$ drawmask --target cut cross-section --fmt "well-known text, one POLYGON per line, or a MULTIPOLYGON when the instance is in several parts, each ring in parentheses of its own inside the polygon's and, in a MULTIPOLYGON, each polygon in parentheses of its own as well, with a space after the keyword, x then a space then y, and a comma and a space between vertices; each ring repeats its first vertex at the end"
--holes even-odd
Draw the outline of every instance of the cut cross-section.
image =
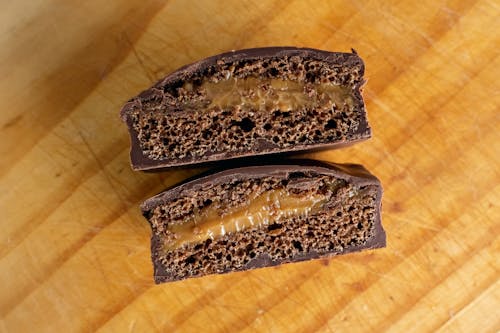
POLYGON ((321 148, 344 146, 371 137, 360 89, 363 84, 364 64, 356 53, 337 53, 305 48, 280 47, 243 50, 222 54, 205 59, 177 70, 127 103, 122 109, 121 114, 129 129, 132 143, 131 161, 134 169, 143 170, 229 159, 240 157, 321 148))
POLYGON ((385 246, 385 234, 380 223, 380 204, 382 191, 379 181, 359 165, 338 165, 313 161, 292 161, 288 164, 236 168, 201 177, 173 188, 146 201, 142 206, 143 213, 152 226, 152 255, 157 283, 207 275, 262 267, 385 246))

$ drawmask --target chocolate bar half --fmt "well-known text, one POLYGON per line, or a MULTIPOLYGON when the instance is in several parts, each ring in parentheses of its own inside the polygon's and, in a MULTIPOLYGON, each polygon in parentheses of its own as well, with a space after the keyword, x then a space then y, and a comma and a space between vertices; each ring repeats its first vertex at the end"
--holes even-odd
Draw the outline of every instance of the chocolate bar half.
POLYGON ((382 189, 379 181, 359 165, 344 165, 313 161, 290 160, 289 164, 244 167, 231 169, 201 177, 184 183, 145 201, 141 208, 152 227, 152 258, 154 266, 154 280, 158 283, 208 275, 239 271, 329 256, 385 246, 385 233, 382 227, 380 215, 382 189))
POLYGON ((128 126, 132 142, 131 161, 134 170, 144 170, 230 159, 240 157, 321 148, 339 147, 369 138, 371 134, 360 89, 363 84, 364 63, 356 53, 337 53, 305 48, 285 47, 273 47, 242 50, 217 55, 178 69, 127 103, 121 110, 121 116, 128 126))

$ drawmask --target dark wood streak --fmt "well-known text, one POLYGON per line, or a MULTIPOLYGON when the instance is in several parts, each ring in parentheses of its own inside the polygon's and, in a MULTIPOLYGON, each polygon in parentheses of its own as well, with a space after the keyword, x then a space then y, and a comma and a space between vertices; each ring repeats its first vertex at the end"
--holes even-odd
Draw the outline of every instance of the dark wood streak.
POLYGON ((2 125, 2 129, 6 129, 15 125, 23 119, 23 115, 21 114, 20 114, 7 121, 7 122, 2 125))
MULTIPOLYGON (((29 151, 83 101, 88 96, 94 91, 96 85, 103 79, 103 75, 117 67, 128 55, 131 51, 130 42, 135 42, 146 32, 148 22, 152 19, 165 4, 160 1, 151 1, 147 3, 138 3, 133 6, 121 16, 112 17, 112 21, 93 27, 96 31, 92 33, 87 45, 83 45, 61 63, 55 71, 39 78, 33 86, 19 93, 18 100, 23 101, 20 117, 24 117, 23 122, 15 121, 17 116, 4 125, 0 134, 0 150, 8 152, 10 157, 0 159, 0 177, 4 175, 29 151), (125 33, 129 42, 124 41, 117 43, 116 33, 125 33), (17 140, 7 140, 13 136, 17 136, 17 140), (20 133, 30 133, 26 136, 18 135, 20 133)), ((13 54, 23 54, 24 50, 8 50, 13 54)), ((42 13, 35 21, 44 19, 48 13, 42 13)))

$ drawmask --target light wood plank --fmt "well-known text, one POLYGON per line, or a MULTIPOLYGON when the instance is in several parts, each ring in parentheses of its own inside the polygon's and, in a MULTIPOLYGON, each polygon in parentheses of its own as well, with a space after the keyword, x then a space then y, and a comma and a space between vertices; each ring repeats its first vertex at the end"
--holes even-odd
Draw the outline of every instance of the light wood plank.
POLYGON ((495 310, 500 306, 500 208, 500 151, 498 78, 500 74, 499 32, 500 5, 494 0, 393 1, 249 1, 85 1, 37 1, 0 3, 0 154, 0 227, 0 332, 94 331, 111 332, 175 331, 244 332, 378 331, 441 332, 499 331, 500 323, 495 310), (131 172, 128 160, 129 138, 117 115, 123 102, 175 68, 203 57, 227 50, 273 44, 306 46, 344 51, 354 47, 365 60, 368 80, 364 93, 374 137, 368 141, 342 150, 311 153, 304 156, 333 161, 362 163, 378 176, 384 185, 383 218, 388 237, 388 248, 334 258, 221 276, 214 276, 158 286, 153 285, 149 248, 149 227, 137 208, 141 200, 203 169, 192 168, 156 174, 131 172))

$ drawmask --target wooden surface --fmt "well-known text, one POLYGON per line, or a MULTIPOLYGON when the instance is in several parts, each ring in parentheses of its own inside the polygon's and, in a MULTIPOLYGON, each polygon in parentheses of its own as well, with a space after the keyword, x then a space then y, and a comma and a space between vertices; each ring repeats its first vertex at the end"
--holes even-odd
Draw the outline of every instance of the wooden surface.
POLYGON ((500 99, 498 79, 500 75, 500 3, 494 0, 408 1, 248 1, 88 1, 37 0, 31 1, 5 1, 0 4, 0 224, 0 332, 145 332, 158 331, 213 332, 498 332, 500 328, 500 143, 500 99), (150 227, 140 215, 138 205, 149 196, 199 171, 192 169, 154 174, 131 172, 128 159, 129 138, 117 114, 122 103, 177 67, 198 59, 227 50, 268 45, 296 45, 343 51, 355 48, 366 61, 368 83, 364 91, 374 138, 348 149, 318 153, 309 156, 330 161, 362 163, 380 178, 385 188, 383 218, 388 237, 387 249, 243 273, 210 277, 157 286, 153 285, 149 246, 150 227))

